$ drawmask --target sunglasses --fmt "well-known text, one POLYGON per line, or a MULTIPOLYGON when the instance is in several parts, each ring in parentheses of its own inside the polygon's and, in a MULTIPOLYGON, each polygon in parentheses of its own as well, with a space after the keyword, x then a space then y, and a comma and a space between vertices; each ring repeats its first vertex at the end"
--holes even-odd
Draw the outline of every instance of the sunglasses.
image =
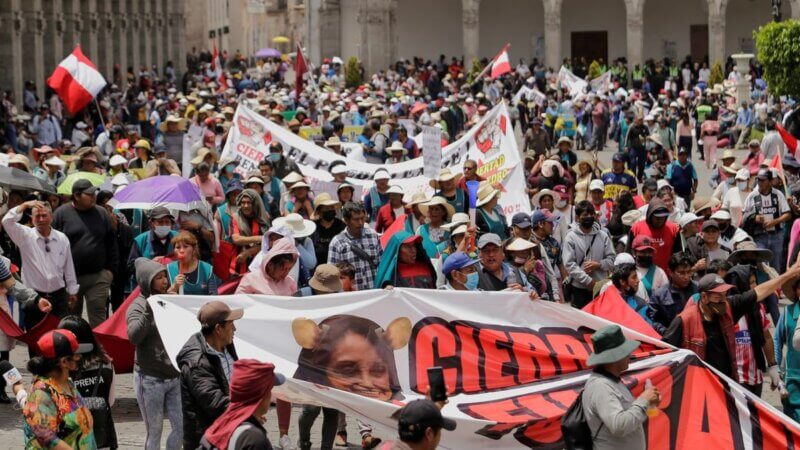
POLYGON ((49 238, 44 238, 45 246, 45 251, 49 253, 51 250, 49 246, 50 240, 49 238))

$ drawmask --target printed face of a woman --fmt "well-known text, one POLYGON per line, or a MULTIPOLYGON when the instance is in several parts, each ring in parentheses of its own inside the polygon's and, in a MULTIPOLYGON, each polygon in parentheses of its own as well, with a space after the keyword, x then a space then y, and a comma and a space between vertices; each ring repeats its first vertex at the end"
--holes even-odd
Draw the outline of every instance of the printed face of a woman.
POLYGON ((388 401, 391 397, 390 378, 389 367, 379 354, 374 345, 370 343, 367 339, 359 334, 348 332, 334 347, 329 365, 327 369, 328 377, 331 387, 351 392, 367 397, 388 401))

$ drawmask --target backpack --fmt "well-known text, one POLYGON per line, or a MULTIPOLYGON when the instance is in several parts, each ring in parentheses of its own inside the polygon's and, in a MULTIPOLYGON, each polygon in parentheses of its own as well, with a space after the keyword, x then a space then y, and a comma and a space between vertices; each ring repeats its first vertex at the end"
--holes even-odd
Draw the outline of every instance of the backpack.
POLYGON ((577 397, 574 403, 567 409, 562 418, 561 427, 564 443, 564 448, 568 450, 591 450, 593 447, 593 442, 604 425, 602 422, 596 433, 592 435, 590 428, 588 424, 582 402, 583 389, 577 397))

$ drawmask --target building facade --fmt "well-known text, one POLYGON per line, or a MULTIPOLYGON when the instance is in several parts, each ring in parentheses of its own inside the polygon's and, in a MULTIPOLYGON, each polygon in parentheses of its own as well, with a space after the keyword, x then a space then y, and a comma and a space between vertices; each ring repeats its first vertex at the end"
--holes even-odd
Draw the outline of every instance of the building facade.
POLYGON ((22 101, 22 92, 25 81, 30 80, 36 84, 39 97, 43 99, 46 80, 60 62, 79 44, 86 55, 109 81, 113 79, 114 66, 118 65, 123 74, 129 66, 138 72, 140 67, 156 65, 161 72, 167 61, 172 61, 180 75, 185 67, 185 0, 0 0, 0 53, 3 63, 0 67, 0 87, 13 92, 18 103, 22 101))
MULTIPOLYGON (((369 72, 382 69, 398 59, 419 56, 433 59, 442 54, 466 58, 492 57, 508 42, 512 60, 538 58, 556 69, 564 57, 584 56, 590 59, 603 58, 607 61, 625 56, 631 66, 647 59, 668 57, 683 60, 688 54, 694 61, 723 61, 731 53, 754 51, 752 31, 771 20, 771 2, 765 0, 355 0, 306 0, 309 56, 317 64, 321 58, 339 55, 343 57, 356 56, 364 62, 369 72)), ((800 17, 800 0, 783 0, 782 8, 783 17, 800 17)))

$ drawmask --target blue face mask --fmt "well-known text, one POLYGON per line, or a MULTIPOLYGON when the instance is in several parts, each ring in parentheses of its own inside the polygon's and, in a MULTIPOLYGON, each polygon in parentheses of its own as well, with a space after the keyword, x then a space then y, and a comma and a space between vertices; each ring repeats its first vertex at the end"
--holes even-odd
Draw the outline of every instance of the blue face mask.
POLYGON ((472 272, 474 273, 467 274, 467 278, 464 284, 464 285, 467 289, 468 290, 472 291, 476 290, 478 285, 479 279, 478 273, 476 272, 472 272))
POLYGON ((234 166, 232 165, 227 165, 225 168, 225 172, 228 174, 232 174, 234 171, 234 166))
POLYGON ((270 160, 273 162, 277 162, 280 160, 281 156, 281 154, 279 153, 271 153, 269 156, 270 160))

